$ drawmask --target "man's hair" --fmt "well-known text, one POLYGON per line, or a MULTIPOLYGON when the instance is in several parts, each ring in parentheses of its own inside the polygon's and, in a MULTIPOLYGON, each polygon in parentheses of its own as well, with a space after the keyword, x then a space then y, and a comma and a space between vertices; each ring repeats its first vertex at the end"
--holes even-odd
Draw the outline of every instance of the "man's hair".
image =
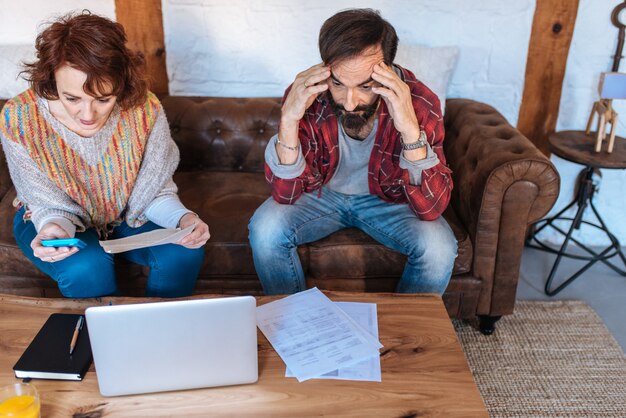
POLYGON ((385 62, 388 66, 392 64, 397 51, 398 39, 396 32, 392 25, 380 16, 379 12, 372 9, 350 9, 338 13, 326 20, 321 28, 319 36, 319 48, 322 61, 327 65, 331 65, 339 61, 355 57, 372 46, 381 46, 385 62))
POLYGON ((23 72, 36 94, 49 100, 57 100, 58 95, 54 71, 64 65, 68 65, 87 74, 87 78, 83 87, 86 93, 95 96, 99 94, 110 94, 116 96, 120 106, 125 109, 140 105, 145 99, 147 92, 146 74, 144 70, 145 61, 141 52, 133 52, 126 47, 127 38, 123 26, 104 17, 93 15, 88 10, 78 14, 68 14, 56 20, 37 36, 36 42, 37 58, 35 62, 25 64, 23 72))

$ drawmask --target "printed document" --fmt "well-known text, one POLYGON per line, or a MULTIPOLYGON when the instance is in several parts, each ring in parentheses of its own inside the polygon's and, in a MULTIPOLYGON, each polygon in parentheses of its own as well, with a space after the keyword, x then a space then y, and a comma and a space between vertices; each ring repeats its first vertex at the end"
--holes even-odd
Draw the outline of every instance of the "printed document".
MULTIPOLYGON (((321 379, 349 380, 370 381, 381 382, 381 374, 380 357, 377 355, 349 366, 344 367, 314 378, 321 379)), ((344 302, 334 302, 339 307, 359 325, 372 335, 374 339, 378 340, 378 330, 376 304, 372 303, 344 302)), ((294 377, 294 374, 287 368, 285 377, 294 377)))
POLYGON ((375 338, 357 324, 343 311, 322 293, 316 287, 258 307, 257 312, 257 325, 292 372, 299 381, 310 379, 379 355, 378 350, 383 346, 375 338))

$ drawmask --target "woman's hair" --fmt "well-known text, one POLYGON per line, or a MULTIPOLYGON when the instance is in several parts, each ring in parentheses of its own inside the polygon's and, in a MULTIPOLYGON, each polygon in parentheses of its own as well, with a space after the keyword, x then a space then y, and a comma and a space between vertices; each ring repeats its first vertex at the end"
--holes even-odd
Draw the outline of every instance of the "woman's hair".
POLYGON ((372 46, 381 46, 385 63, 391 65, 395 57, 398 43, 398 38, 395 30, 391 24, 382 18, 378 12, 372 9, 350 9, 338 13, 326 20, 320 30, 319 39, 319 48, 321 57, 324 64, 329 65, 348 58, 353 58, 372 46))
POLYGON ((67 14, 52 23, 38 35, 36 40, 37 60, 32 63, 25 63, 23 72, 36 94, 49 100, 59 99, 54 71, 66 64, 87 74, 87 78, 83 87, 85 92, 93 96, 106 94, 117 96, 117 101, 122 108, 126 109, 139 105, 145 100, 147 92, 147 81, 144 69, 145 61, 142 53, 129 50, 126 46, 127 39, 123 26, 106 18, 92 14, 88 11, 84 11, 80 14, 67 14))

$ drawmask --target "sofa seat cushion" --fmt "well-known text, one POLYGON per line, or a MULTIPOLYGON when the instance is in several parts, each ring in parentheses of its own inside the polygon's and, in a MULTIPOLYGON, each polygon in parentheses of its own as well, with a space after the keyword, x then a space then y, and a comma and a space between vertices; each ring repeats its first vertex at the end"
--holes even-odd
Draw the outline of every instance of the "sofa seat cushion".
MULTIPOLYGON (((257 207, 271 195, 262 173, 213 172, 185 172, 176 174, 175 178, 181 199, 186 206, 197 213, 210 225, 211 239, 207 242, 205 262, 200 276, 211 276, 256 275, 248 242, 248 222, 257 207)), ((405 256, 383 246, 364 233, 356 229, 344 229, 322 240, 299 247, 299 253, 305 273, 312 281, 342 278, 379 278, 400 277, 406 260, 405 256)), ((470 269, 472 254, 471 243, 467 234, 452 211, 448 210, 445 215, 452 228, 459 243, 459 255, 455 263, 454 274, 467 273, 470 269)))

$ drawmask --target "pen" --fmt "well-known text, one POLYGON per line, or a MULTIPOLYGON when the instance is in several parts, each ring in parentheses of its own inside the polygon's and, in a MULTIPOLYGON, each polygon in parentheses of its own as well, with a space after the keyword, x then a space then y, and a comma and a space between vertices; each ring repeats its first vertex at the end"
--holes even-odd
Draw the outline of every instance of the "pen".
POLYGON ((69 350, 69 354, 71 355, 75 347, 79 333, 83 326, 84 319, 85 318, 81 315, 78 320, 75 327, 70 344, 69 350))

